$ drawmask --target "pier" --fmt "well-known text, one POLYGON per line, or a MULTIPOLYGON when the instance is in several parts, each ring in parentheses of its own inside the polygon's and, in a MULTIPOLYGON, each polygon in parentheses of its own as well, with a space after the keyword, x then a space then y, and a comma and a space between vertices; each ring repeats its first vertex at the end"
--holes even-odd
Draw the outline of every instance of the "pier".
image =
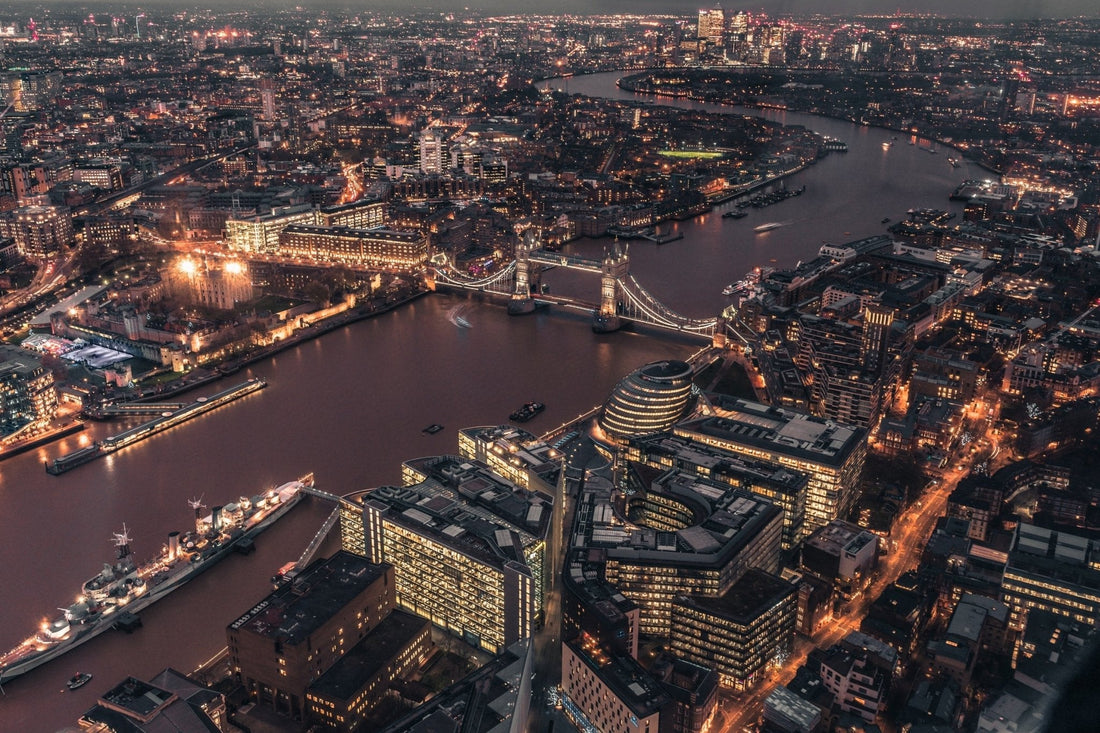
POLYGON ((258 378, 254 378, 208 397, 200 397, 194 402, 162 415, 152 420, 109 437, 92 445, 64 455, 46 464, 46 471, 53 475, 59 475, 79 466, 138 442, 266 387, 268 383, 258 378))

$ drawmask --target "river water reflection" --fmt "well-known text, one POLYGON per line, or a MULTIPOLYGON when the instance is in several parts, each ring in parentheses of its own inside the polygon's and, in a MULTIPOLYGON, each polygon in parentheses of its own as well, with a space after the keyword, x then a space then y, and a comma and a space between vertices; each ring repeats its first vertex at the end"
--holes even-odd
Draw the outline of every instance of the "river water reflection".
MULTIPOLYGON (((45 474, 42 461, 118 430, 118 424, 90 424, 86 433, 0 464, 0 647, 10 648, 57 607, 71 603, 81 584, 111 558, 110 534, 127 524, 139 559, 155 555, 167 533, 190 523, 186 499, 202 496, 206 505, 223 503, 314 471, 319 487, 337 494, 399 480, 402 459, 455 451, 459 427, 501 423, 522 403, 537 399, 548 406, 528 427, 541 433, 602 402, 618 378, 649 360, 686 357, 700 345, 641 333, 594 335, 583 317, 546 312, 510 319, 501 306, 453 295, 433 295, 384 316, 352 325, 278 355, 231 379, 261 376, 271 387, 121 452, 58 477, 45 474), (462 306, 468 329, 446 317, 455 306, 462 306), (432 437, 420 431, 433 422, 447 427, 432 437)), ((948 207, 947 195, 960 180, 980 172, 950 168, 943 155, 930 155, 901 142, 885 152, 881 144, 891 133, 808 116, 768 112, 769 119, 808 126, 848 142, 850 153, 830 156, 790 181, 808 188, 804 195, 738 220, 722 219, 720 210, 677 226, 685 238, 661 247, 645 241, 630 249, 632 272, 645 287, 677 311, 699 317, 715 315, 727 302, 719 291, 757 264, 790 265, 814 255, 823 240, 838 242, 883 231, 882 217, 900 218, 909 207, 948 207), (753 226, 772 219, 790 223, 767 234, 753 234, 753 226)), ((147 678, 167 665, 190 671, 224 645, 224 627, 268 591, 273 570, 300 554, 332 508, 311 498, 258 538, 256 554, 232 557, 142 613, 144 628, 129 636, 112 631, 11 683, 0 701, 0 731, 54 731, 71 725, 99 694, 128 674, 147 678), (95 679, 79 691, 61 693, 65 680, 78 670, 93 672, 95 679)), ((569 92, 627 98, 615 85, 616 73, 569 79, 569 92)), ((554 272, 546 274, 551 287, 595 301, 599 283, 554 272)), ((570 248, 597 257, 607 241, 580 241, 570 248)))

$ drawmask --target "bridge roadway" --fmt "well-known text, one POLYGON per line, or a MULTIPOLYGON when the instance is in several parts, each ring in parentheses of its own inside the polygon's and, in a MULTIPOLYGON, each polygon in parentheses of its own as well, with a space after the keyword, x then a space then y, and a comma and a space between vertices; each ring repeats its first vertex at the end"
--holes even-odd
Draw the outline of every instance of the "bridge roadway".
POLYGON ((566 267, 572 269, 595 273, 599 273, 603 270, 601 261, 570 254, 566 254, 539 249, 529 253, 528 257, 529 261, 546 265, 566 267))

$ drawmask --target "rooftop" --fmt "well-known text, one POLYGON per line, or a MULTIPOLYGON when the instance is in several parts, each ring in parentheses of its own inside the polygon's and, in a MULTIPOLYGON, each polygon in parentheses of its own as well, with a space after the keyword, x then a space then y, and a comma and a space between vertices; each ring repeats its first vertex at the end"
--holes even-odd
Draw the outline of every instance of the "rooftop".
POLYGON ((390 570, 392 566, 385 564, 374 564, 359 556, 340 550, 330 558, 315 562, 292 581, 273 592, 230 625, 231 630, 244 630, 289 644, 299 644, 330 619, 335 613, 390 570))
POLYGON ((746 625, 751 623, 776 605, 784 597, 797 593, 797 586, 759 569, 754 568, 747 571, 724 595, 715 598, 696 596, 679 598, 676 603, 692 606, 704 611, 721 617, 731 622, 746 625))
POLYGON ((674 428, 675 433, 689 438, 696 434, 801 460, 839 468, 866 438, 866 431, 861 428, 838 423, 788 409, 769 406, 744 400, 736 400, 723 417, 706 417, 684 422, 674 428))
POLYGON ((401 610, 394 610, 327 671, 311 685, 311 692, 329 699, 348 700, 367 682, 382 670, 419 635, 429 630, 431 625, 428 620, 401 610))

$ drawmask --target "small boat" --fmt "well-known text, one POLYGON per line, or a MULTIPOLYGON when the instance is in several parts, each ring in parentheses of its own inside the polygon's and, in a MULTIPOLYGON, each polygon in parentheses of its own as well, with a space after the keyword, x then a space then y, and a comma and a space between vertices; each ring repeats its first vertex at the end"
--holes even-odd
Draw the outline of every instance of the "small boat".
POLYGON ((754 232, 761 233, 770 231, 784 226, 784 223, 780 222, 770 222, 758 226, 754 228, 754 232))
POLYGON ((68 680, 67 684, 68 690, 75 690, 85 685, 92 679, 92 674, 87 672, 82 672, 76 674, 68 680))
POLYGON ((444 426, 440 424, 431 424, 422 430, 423 433, 428 434, 435 434, 443 430, 444 426))
POLYGON ((745 218, 748 214, 746 212, 738 210, 731 210, 723 213, 722 218, 737 219, 745 218))
POLYGON ((509 416, 511 420, 519 422, 525 422, 531 419, 540 413, 545 409, 545 405, 540 402, 528 402, 509 416))
POLYGON ((893 145, 893 141, 886 141, 882 143, 882 147, 885 151, 886 150, 890 149, 893 145))
POLYGON ((888 223, 891 221, 890 217, 884 217, 881 221, 882 224, 888 223))

